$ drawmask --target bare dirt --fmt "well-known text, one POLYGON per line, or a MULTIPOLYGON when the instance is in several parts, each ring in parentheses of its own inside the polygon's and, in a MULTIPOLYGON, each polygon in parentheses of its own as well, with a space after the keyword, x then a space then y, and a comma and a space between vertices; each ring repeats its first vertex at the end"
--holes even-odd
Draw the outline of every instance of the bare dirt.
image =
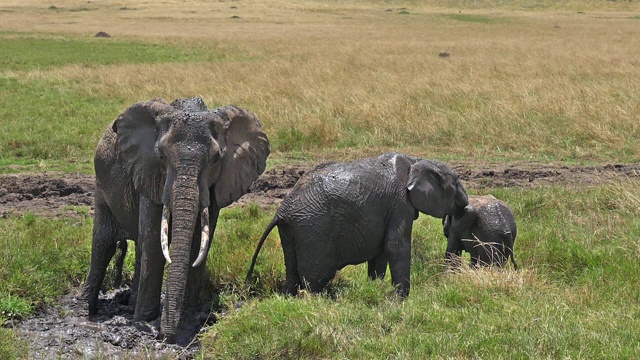
MULTIPOLYGON (((170 345, 157 340, 159 324, 135 322, 132 315, 133 311, 126 303, 129 289, 124 288, 101 295, 99 318, 94 321, 87 321, 86 302, 79 298, 79 288, 72 291, 60 299, 57 306, 45 309, 32 318, 7 322, 4 326, 17 329, 28 340, 31 350, 29 357, 38 359, 115 358, 193 358, 198 352, 197 334, 215 321, 216 315, 204 310, 197 313, 183 331, 184 335, 177 345, 170 345)), ((90 216, 93 211, 94 175, 53 173, 31 173, 0 176, 0 217, 20 216, 27 213, 50 217, 67 217, 90 216)), ((519 187, 534 188, 557 184, 569 187, 589 185, 621 180, 640 180, 640 164, 612 164, 593 166, 571 166, 550 164, 518 163, 499 164, 474 162, 470 163, 451 163, 467 189, 476 189, 500 187, 519 187)), ((256 181, 250 190, 237 204, 257 203, 265 207, 279 204, 300 177, 315 164, 275 168, 266 172, 256 181)))

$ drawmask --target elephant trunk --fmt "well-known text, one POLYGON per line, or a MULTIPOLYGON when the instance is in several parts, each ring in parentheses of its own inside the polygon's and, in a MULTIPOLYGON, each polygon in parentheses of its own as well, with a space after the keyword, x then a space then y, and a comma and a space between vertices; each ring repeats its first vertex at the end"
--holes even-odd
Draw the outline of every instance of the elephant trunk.
POLYGON ((462 184, 458 183, 458 185, 456 189, 456 192, 454 196, 455 206, 458 209, 464 209, 468 204, 469 206, 469 201, 468 196, 464 187, 462 184))
POLYGON ((175 342, 181 316, 189 268, 191 247, 197 215, 200 207, 199 200, 199 193, 196 181, 185 181, 174 186, 173 209, 171 214, 172 224, 172 232, 169 264, 167 276, 167 284, 165 290, 165 299, 161 324, 161 331, 168 342, 175 342))

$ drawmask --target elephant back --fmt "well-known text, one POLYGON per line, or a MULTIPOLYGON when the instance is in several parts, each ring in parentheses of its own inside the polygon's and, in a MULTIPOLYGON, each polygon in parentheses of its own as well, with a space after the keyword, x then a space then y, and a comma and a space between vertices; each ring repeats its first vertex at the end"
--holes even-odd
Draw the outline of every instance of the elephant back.
POLYGON ((483 196, 470 196, 469 203, 477 209, 478 217, 474 225, 475 232, 485 234, 478 239, 485 241, 482 237, 491 238, 497 236, 511 236, 514 240, 517 232, 515 218, 512 209, 504 202, 491 195, 483 196))

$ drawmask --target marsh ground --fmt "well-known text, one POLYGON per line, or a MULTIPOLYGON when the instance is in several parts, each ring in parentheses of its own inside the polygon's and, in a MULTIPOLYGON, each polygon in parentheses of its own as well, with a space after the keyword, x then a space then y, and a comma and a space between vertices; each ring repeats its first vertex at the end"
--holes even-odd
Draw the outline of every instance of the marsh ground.
MULTIPOLYGON (((3 327, 16 329, 22 338, 30 343, 30 356, 37 358, 57 358, 68 359, 97 356, 108 358, 193 358, 201 350, 197 335, 223 315, 220 308, 202 308, 183 326, 181 342, 177 345, 164 344, 157 338, 159 325, 158 321, 147 324, 133 321, 132 308, 125 302, 130 290, 126 287, 101 294, 100 317, 95 321, 88 321, 85 301, 80 298, 80 288, 75 288, 60 298, 55 305, 40 309, 35 316, 6 323, 3 327)), ((0 213, 3 217, 30 214, 49 217, 87 217, 92 213, 94 176, 85 174, 39 173, 0 175, 0 213)), ((469 190, 500 187, 514 187, 537 188, 553 184, 569 187, 576 187, 623 180, 640 181, 640 164, 611 164, 595 166, 575 166, 525 163, 491 164, 474 162, 452 164, 469 190)), ((303 164, 296 166, 283 167, 268 170, 255 182, 250 191, 235 206, 241 206, 253 203, 266 207, 272 207, 278 204, 305 171, 312 168, 316 164, 303 164)))
MULTIPOLYGON (((601 165, 565 165, 522 162, 500 163, 472 162, 454 162, 452 165, 468 189, 476 189, 500 187, 519 187, 532 188, 555 184, 571 187, 579 185, 592 185, 604 182, 629 178, 633 179, 640 176, 640 163, 616 163, 601 165)), ((50 172, 52 173, 29 173, 0 175, 0 216, 21 215, 27 213, 42 216, 80 216, 92 213, 95 176, 87 174, 50 172)), ((264 206, 278 205, 301 176, 316 165, 310 163, 271 169, 266 171, 251 187, 248 194, 244 195, 234 206, 255 203, 264 206)))

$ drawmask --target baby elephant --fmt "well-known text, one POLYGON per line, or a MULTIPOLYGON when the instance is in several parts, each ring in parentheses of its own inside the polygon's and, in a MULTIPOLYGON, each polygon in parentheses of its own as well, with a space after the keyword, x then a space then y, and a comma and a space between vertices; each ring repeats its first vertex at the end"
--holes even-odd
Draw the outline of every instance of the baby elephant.
POLYGON ((368 274, 371 279, 383 278, 389 265, 392 281, 399 295, 403 297, 409 295, 411 255, 411 235, 413 222, 420 212, 440 218, 468 205, 467 195, 455 172, 447 165, 439 161, 422 159, 395 153, 389 153, 348 163, 333 163, 320 166, 303 175, 279 208, 274 218, 260 239, 247 276, 249 281, 259 251, 269 232, 277 225, 284 253, 286 272, 285 294, 295 294, 300 286, 319 293, 333 277, 338 270, 349 264, 368 263, 368 274))
POLYGON ((463 208, 453 215, 446 215, 443 219, 444 233, 448 240, 446 259, 451 260, 455 254, 459 256, 463 249, 471 254, 471 265, 475 267, 479 265, 497 265, 502 268, 510 257, 514 268, 518 268, 513 255, 514 244, 517 232, 516 224, 513 212, 507 204, 491 195, 484 196, 469 196, 469 205, 463 208))

